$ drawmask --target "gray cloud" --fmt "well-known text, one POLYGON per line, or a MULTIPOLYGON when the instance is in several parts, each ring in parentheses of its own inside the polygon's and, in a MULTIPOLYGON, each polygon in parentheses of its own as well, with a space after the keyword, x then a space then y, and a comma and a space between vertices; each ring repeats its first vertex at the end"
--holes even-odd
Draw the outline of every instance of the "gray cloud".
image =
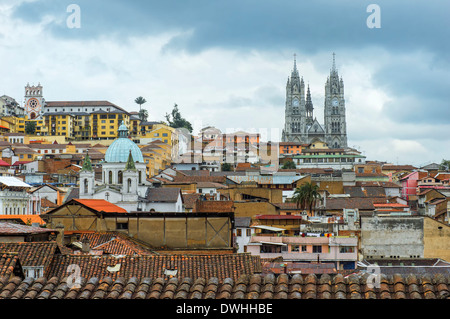
MULTIPOLYGON (((131 35, 153 34, 167 30, 185 30, 191 27, 195 30, 193 34, 183 39, 175 39, 171 45, 176 49, 183 48, 193 52, 219 46, 231 48, 273 50, 281 46, 294 48, 306 52, 313 53, 323 49, 350 47, 356 48, 366 45, 379 45, 402 51, 418 48, 430 48, 443 53, 449 49, 448 35, 449 25, 447 14, 450 6, 447 0, 435 0, 431 6, 429 2, 421 1, 412 3, 406 0, 396 1, 380 0, 376 2, 381 8, 382 29, 368 29, 365 22, 369 14, 365 11, 371 1, 324 1, 302 2, 289 0, 243 1, 234 0, 222 1, 200 0, 137 1, 101 0, 94 1, 80 0, 76 2, 82 9, 82 28, 73 33, 62 24, 48 26, 55 35, 65 37, 96 37, 108 34, 125 38, 131 35)), ((50 14, 60 17, 68 16, 64 9, 73 1, 60 1, 42 0, 34 2, 24 2, 15 10, 15 16, 29 23, 37 23, 46 15, 50 14)))
MULTIPOLYGON (((39 24, 50 16, 54 19, 42 26, 45 36, 54 38, 63 43, 72 41, 80 45, 80 52, 91 41, 108 39, 117 44, 125 59, 132 60, 135 56, 142 57, 127 49, 132 41, 166 33, 178 34, 162 46, 159 58, 181 52, 189 57, 196 57, 209 50, 216 49, 244 55, 254 51, 263 52, 265 61, 273 59, 282 62, 289 55, 296 51, 299 57, 310 59, 316 72, 325 75, 319 84, 312 82, 312 89, 322 91, 330 65, 330 54, 334 51, 338 53, 338 63, 345 82, 348 110, 357 113, 347 118, 367 117, 367 127, 360 127, 365 121, 356 121, 348 126, 355 129, 348 134, 358 143, 373 146, 366 141, 387 137, 405 139, 419 135, 439 140, 439 132, 429 129, 430 123, 435 123, 437 127, 446 128, 449 122, 450 44, 450 20, 448 14, 450 7, 448 0, 425 1, 391 0, 376 0, 381 9, 381 29, 369 29, 366 25, 366 7, 374 1, 334 0, 305 1, 283 0, 214 1, 210 0, 122 1, 117 0, 75 1, 81 8, 81 29, 68 29, 64 22, 68 15, 66 8, 74 0, 38 0, 33 2, 23 2, 15 8, 13 17, 25 24, 39 24), (363 71, 371 75, 370 88, 384 91, 389 99, 374 119, 380 122, 372 123, 371 113, 359 96, 358 106, 352 105, 351 87, 360 83, 351 83, 345 75, 355 61, 368 67, 363 71), (429 127, 420 133, 420 129, 429 127)), ((290 65, 279 83, 277 71, 270 74, 273 78, 269 81, 260 80, 239 91, 228 90, 213 101, 199 102, 201 93, 193 91, 188 100, 192 109, 183 109, 186 117, 192 118, 205 116, 212 125, 216 124, 222 127, 232 120, 255 127, 272 125, 282 127, 284 114, 284 85, 290 70, 290 65)), ((138 73, 140 80, 172 75, 174 65, 166 65, 165 69, 147 65, 141 68, 149 73, 140 75, 139 63, 156 63, 144 61, 127 66, 137 68, 125 70, 116 59, 104 61, 101 55, 73 60, 79 70, 90 69, 83 74, 106 75, 110 83, 133 84, 138 73)), ((165 95, 178 94, 175 98, 180 105, 184 105, 180 91, 172 92, 173 84, 172 79, 160 84, 154 94, 165 95)), ((323 107, 323 96, 314 95, 313 99, 318 115, 323 107)), ((59 48, 55 47, 39 56, 53 54, 62 59, 67 53, 54 54, 59 48)), ((233 79, 224 77, 220 85, 232 86, 233 79)), ((102 83, 96 83, 96 94, 103 95, 100 91, 102 83)), ((307 82, 312 77, 300 67, 307 82)), ((34 65, 42 73, 49 73, 40 65, 34 65)), ((79 99, 88 94, 80 91, 79 99)), ((225 66, 233 70, 235 65, 225 66)), ((76 57, 79 52, 70 52, 76 57)), ((206 83, 212 88, 215 83, 206 83)), ((199 74, 195 81, 201 81, 199 74)), ((223 91, 219 84, 217 90, 223 91)))

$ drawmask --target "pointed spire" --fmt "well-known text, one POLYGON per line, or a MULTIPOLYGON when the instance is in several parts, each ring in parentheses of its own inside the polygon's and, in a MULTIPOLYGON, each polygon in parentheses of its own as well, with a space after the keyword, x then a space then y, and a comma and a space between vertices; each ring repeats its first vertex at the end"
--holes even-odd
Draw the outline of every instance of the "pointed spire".
POLYGON ((306 105, 307 109, 309 104, 310 105, 312 109, 312 102, 310 90, 309 83, 307 89, 306 101, 306 105))
POLYGON ((335 52, 333 52, 333 60, 332 69, 335 70, 336 69, 335 60, 335 52))
POLYGON ((129 155, 125 168, 125 170, 136 170, 136 167, 134 162, 133 159, 132 155, 131 150, 129 151, 129 155))
POLYGON ((90 158, 88 153, 87 151, 86 157, 85 157, 81 171, 85 171, 92 172, 93 170, 90 158))
POLYGON ((296 59, 296 53, 294 53, 294 70, 297 70, 296 59))
POLYGON ((294 77, 298 77, 299 75, 298 76, 298 71, 296 61, 296 55, 294 52, 294 68, 293 68, 291 76, 294 77))

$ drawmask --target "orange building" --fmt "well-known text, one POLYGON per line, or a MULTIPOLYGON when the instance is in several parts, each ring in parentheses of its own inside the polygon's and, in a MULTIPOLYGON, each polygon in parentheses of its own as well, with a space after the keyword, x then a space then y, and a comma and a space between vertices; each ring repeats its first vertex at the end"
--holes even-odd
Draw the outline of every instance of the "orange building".
POLYGON ((300 154, 302 153, 302 149, 308 147, 308 144, 304 144, 297 142, 280 142, 279 145, 279 154, 300 154))
POLYGON ((237 131, 239 132, 229 133, 223 134, 222 138, 224 139, 227 144, 231 143, 240 144, 259 145, 260 139, 260 134, 258 133, 249 133, 242 131, 237 131))

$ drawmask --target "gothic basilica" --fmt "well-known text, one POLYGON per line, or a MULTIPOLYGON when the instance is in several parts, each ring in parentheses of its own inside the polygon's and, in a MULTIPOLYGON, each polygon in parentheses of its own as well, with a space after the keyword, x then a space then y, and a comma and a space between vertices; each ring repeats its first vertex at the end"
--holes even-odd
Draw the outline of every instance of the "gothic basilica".
POLYGON ((335 63, 335 55, 333 52, 333 59, 331 71, 325 85, 324 118, 324 124, 320 124, 314 115, 314 110, 309 85, 305 91, 304 77, 300 77, 294 57, 294 67, 287 82, 286 89, 285 120, 285 126, 282 133, 282 142, 296 142, 306 144, 310 144, 319 141, 327 143, 330 148, 347 148, 347 142, 344 91, 343 79, 338 74, 335 63))

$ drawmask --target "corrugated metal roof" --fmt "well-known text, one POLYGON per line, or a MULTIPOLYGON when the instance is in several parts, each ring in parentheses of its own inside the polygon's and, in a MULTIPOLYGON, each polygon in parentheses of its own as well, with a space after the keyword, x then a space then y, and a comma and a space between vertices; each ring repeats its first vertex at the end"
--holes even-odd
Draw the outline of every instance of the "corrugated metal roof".
POLYGON ((17 178, 8 176, 0 176, 0 184, 3 184, 7 186, 18 187, 24 187, 31 188, 32 186, 24 182, 17 178))
POLYGON ((227 176, 227 179, 239 184, 243 182, 256 182, 259 184, 291 184, 303 178, 305 176, 293 175, 251 175, 239 176, 233 175, 235 176, 227 176))
POLYGON ((279 231, 283 231, 286 229, 274 227, 262 225, 256 225, 251 227, 255 228, 264 229, 266 230, 275 231, 277 232, 279 231))

